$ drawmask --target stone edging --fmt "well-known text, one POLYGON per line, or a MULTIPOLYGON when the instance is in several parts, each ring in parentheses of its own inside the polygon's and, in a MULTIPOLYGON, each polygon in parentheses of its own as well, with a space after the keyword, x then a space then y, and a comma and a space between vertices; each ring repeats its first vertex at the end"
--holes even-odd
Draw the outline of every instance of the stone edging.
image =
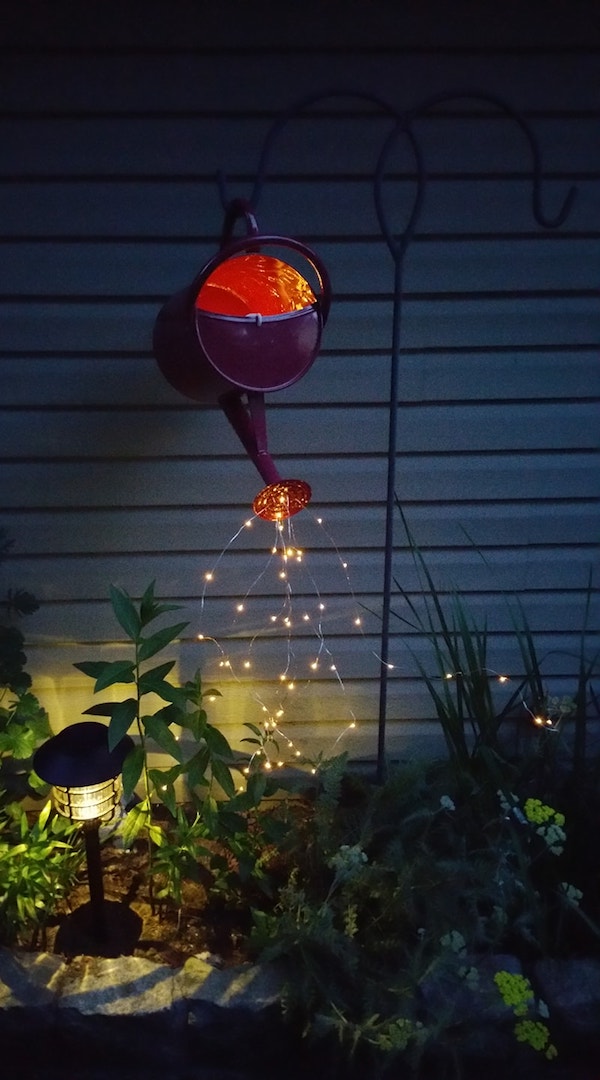
POLYGON ((19 952, 0 948, 0 1035, 4 1060, 27 1061, 30 1066, 69 1063, 70 1069, 81 1056, 96 1067, 106 1064, 141 1068, 181 1070, 197 1060, 207 1062, 213 1054, 218 1065, 241 1065, 256 1043, 264 1042, 267 1029, 270 1045, 283 1032, 280 1013, 281 978, 274 967, 249 964, 219 970, 201 958, 192 957, 179 969, 131 956, 112 958, 82 956, 68 962, 52 954, 19 952))

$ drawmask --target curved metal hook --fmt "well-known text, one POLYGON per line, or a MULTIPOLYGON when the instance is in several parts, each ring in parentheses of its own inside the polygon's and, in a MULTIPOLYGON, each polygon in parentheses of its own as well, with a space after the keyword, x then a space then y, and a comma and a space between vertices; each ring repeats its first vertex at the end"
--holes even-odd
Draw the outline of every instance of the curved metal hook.
MULTIPOLYGON (((515 122, 526 138, 532 158, 532 212, 535 220, 543 228, 553 229, 563 224, 571 211, 576 194, 574 185, 569 189, 557 214, 553 217, 546 214, 542 206, 543 175, 540 149, 534 133, 524 117, 502 98, 490 93, 469 88, 460 88, 433 95, 410 110, 401 113, 389 102, 378 95, 348 87, 338 87, 308 95, 296 101, 275 119, 265 137, 260 154, 251 196, 245 203, 251 212, 257 207, 267 175, 274 144, 289 121, 299 116, 308 108, 334 98, 353 97, 373 105, 395 120, 395 125, 384 141, 375 171, 374 186, 375 209, 383 237, 394 259, 402 258, 413 236, 422 206, 426 179, 426 171, 420 146, 412 128, 412 122, 436 106, 460 97, 490 103, 515 122), (404 134, 410 142, 417 166, 417 190, 413 207, 407 226, 399 241, 395 238, 388 224, 383 205, 382 186, 386 163, 394 143, 400 134, 404 134)), ((221 202, 227 215, 237 200, 230 201, 227 194, 227 181, 224 172, 218 172, 217 180, 221 202)))
POLYGON ((382 234, 395 261, 402 259, 414 234, 423 203, 426 180, 425 168, 420 146, 409 124, 405 119, 400 119, 384 141, 376 167, 374 182, 374 200, 378 220, 382 234), (382 188, 387 161, 391 150, 399 134, 405 134, 412 148, 417 168, 417 187, 412 210, 407 224, 398 241, 394 236, 388 224, 383 204, 383 195, 382 188))
POLYGON ((400 122, 401 116, 398 112, 389 102, 375 94, 360 91, 354 88, 341 87, 334 88, 307 96, 295 102, 278 117, 271 126, 264 140, 258 164, 253 192, 249 201, 251 206, 256 209, 267 174, 271 152, 274 145, 282 130, 290 119, 298 117, 303 111, 312 106, 326 101, 333 98, 346 97, 353 97, 375 105, 395 120, 400 122))
POLYGON ((554 217, 547 216, 542 209, 542 195, 543 175, 540 149, 534 133, 525 118, 502 98, 488 92, 470 89, 460 88, 435 95, 421 103, 408 113, 406 119, 407 125, 432 108, 440 104, 444 104, 456 98, 463 98, 488 102, 503 112, 516 123, 526 137, 532 157, 532 212, 537 223, 542 227, 552 229, 562 225, 570 213, 577 191, 576 186, 571 186, 566 195, 559 211, 554 217))

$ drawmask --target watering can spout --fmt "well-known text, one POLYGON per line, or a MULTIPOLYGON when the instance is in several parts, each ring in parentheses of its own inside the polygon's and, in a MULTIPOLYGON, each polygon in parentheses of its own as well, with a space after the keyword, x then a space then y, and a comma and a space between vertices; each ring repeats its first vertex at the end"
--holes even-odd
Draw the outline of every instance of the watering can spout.
POLYGON ((263 393, 247 391, 247 405, 242 399, 242 394, 237 391, 231 391, 219 397, 219 404, 266 485, 256 497, 253 503, 253 510, 259 516, 268 520, 281 520, 296 514, 308 504, 312 493, 309 485, 303 480, 282 478, 268 450, 264 398, 263 393))

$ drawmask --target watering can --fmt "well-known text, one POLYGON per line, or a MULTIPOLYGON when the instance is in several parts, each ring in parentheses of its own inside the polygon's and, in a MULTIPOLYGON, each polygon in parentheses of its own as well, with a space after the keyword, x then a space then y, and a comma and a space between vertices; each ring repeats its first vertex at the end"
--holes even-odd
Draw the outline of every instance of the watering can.
POLYGON ((186 288, 172 296, 160 310, 154 327, 153 348, 160 369, 170 384, 186 396, 205 402, 216 398, 267 486, 255 498, 252 509, 260 516, 274 521, 290 516, 306 506, 311 496, 310 486, 303 480, 283 480, 268 452, 264 394, 291 386, 309 370, 319 351, 323 326, 328 316, 331 294, 328 274, 318 256, 298 240, 259 233, 255 218, 245 203, 237 199, 226 214, 221 247, 186 288), (295 261, 307 262, 312 269, 317 291, 293 264, 265 252, 265 247, 295 253, 295 261), (233 227, 239 217, 246 219, 247 236, 233 240, 233 227))

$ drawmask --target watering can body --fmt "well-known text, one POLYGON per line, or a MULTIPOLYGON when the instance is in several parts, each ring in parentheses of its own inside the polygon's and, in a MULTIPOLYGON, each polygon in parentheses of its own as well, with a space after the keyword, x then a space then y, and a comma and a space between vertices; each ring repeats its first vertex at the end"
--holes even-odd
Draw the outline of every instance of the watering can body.
POLYGON ((319 351, 323 326, 329 310, 329 286, 323 269, 312 252, 297 241, 274 236, 252 236, 229 244, 210 260, 190 285, 170 298, 161 309, 155 324, 153 341, 154 353, 163 375, 180 392, 196 400, 207 402, 234 389, 263 393, 286 388, 298 380, 309 370, 319 351), (322 286, 321 295, 315 295, 305 281, 301 300, 285 298, 274 304, 271 297, 278 285, 275 264, 284 269, 278 275, 285 278, 286 264, 247 249, 268 244, 291 247, 309 260, 322 286), (232 282, 229 288, 219 285, 219 273, 227 262, 232 282), (270 289, 263 281, 270 271, 270 289), (241 283, 234 282, 236 273, 241 283))

